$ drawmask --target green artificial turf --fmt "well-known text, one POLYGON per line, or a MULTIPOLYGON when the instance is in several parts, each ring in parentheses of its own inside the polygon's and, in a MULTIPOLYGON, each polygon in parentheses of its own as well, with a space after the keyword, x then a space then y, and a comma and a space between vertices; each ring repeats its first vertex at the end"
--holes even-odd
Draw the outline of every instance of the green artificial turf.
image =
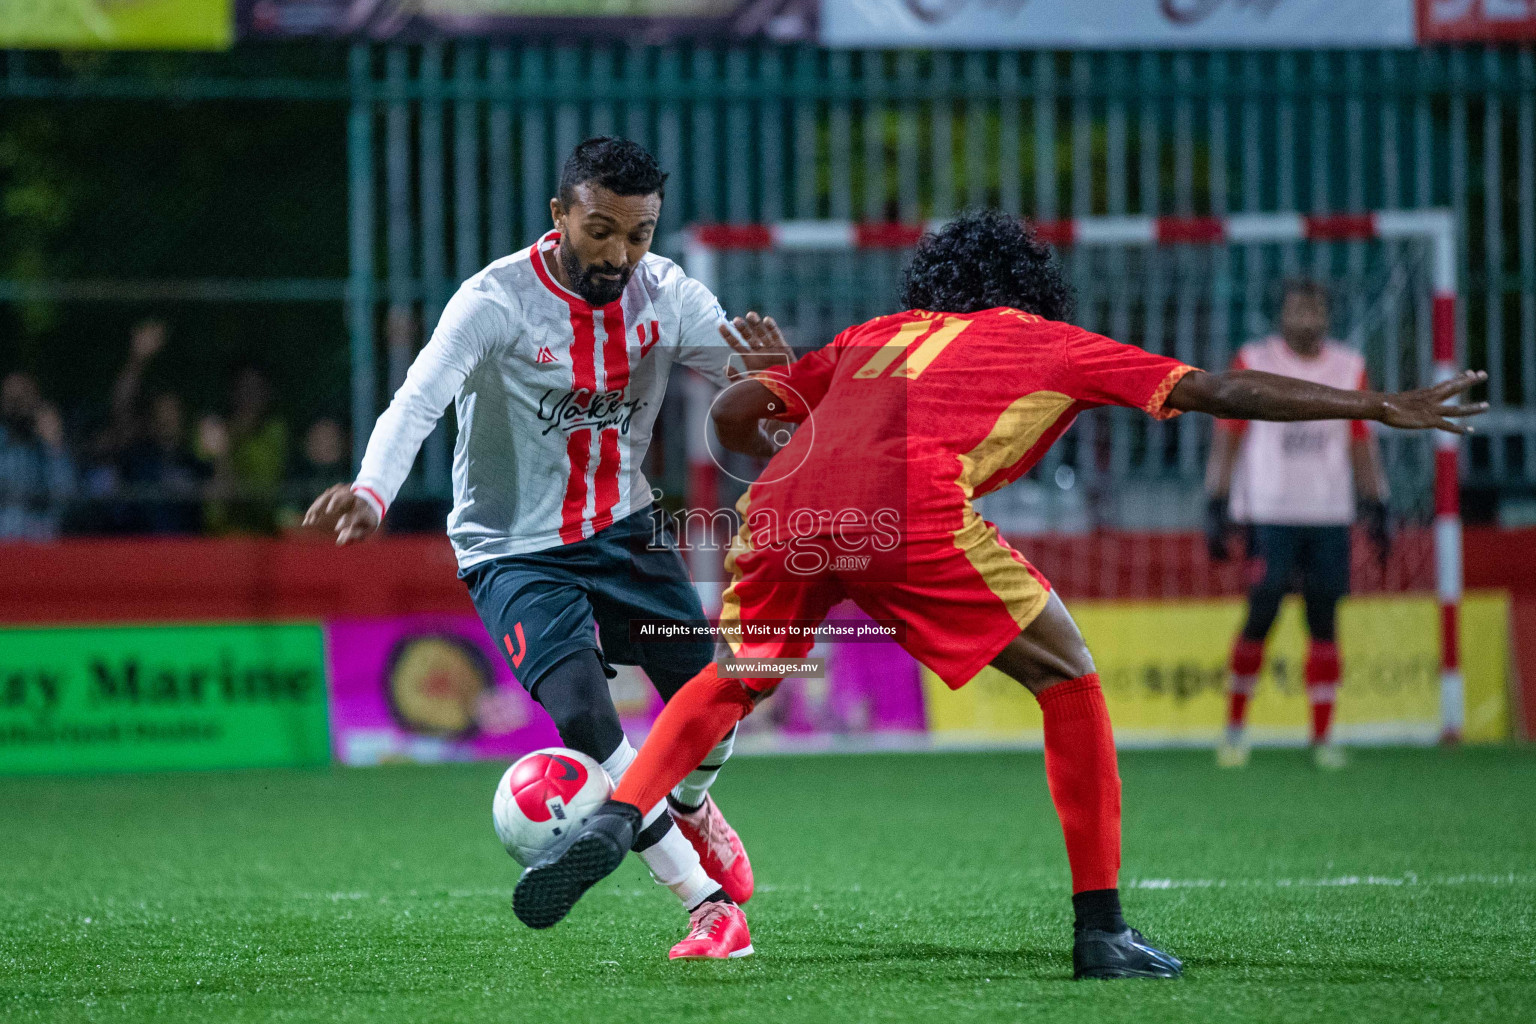
POLYGON ((1299 751, 1258 752, 1248 770, 1219 773, 1204 752, 1127 753, 1122 760, 1126 804, 1125 905, 1131 922, 1187 961, 1181 982, 1071 983, 1066 861, 1037 753, 738 759, 725 771, 716 793, 753 853, 759 892, 748 907, 758 954, 741 962, 669 964, 664 953, 685 929, 681 908, 633 862, 592 892, 563 925, 539 934, 521 927, 509 910, 516 869, 490 833, 489 804, 499 765, 0 780, 0 1020, 429 1022, 778 1021, 1303 1021, 1536 1021, 1536 756, 1524 750, 1361 751, 1345 773, 1318 775, 1299 751))

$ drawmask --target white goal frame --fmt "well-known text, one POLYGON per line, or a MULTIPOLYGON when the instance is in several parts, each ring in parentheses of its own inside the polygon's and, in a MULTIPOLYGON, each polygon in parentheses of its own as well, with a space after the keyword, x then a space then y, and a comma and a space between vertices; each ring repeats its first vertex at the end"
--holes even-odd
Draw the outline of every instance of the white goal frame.
MULTIPOLYGON (((1455 217, 1448 209, 1420 209, 1338 214, 1266 213, 1211 217, 1091 217, 1034 224, 1037 235, 1059 247, 1081 244, 1139 246, 1194 244, 1252 244, 1315 241, 1420 241, 1429 244, 1433 313, 1433 376, 1436 383, 1454 376, 1461 362, 1455 310, 1458 302, 1455 217)), ((689 228, 679 241, 687 273, 715 293, 718 283, 718 254, 724 251, 841 251, 897 249, 913 246, 924 232, 943 226, 944 220, 918 224, 859 223, 840 220, 791 220, 768 224, 701 224, 689 228)), ((1440 684, 1442 740, 1458 742, 1464 726, 1464 686, 1458 647, 1460 608, 1463 590, 1462 528, 1459 497, 1460 438, 1456 435, 1437 431, 1434 480, 1434 538, 1437 594, 1440 606, 1440 684)), ((689 431, 689 507, 713 507, 718 479, 706 440, 708 388, 700 378, 689 386, 690 421, 698 427, 689 431)))

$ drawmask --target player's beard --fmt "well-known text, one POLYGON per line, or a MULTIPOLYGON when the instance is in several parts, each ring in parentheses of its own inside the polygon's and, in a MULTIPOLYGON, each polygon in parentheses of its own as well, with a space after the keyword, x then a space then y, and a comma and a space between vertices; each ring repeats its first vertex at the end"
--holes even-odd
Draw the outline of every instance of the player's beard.
POLYGON ((558 250, 559 258, 575 292, 593 307, 601 307, 617 300, 621 295, 632 273, 632 266, 620 269, 605 265, 582 265, 576 253, 566 246, 560 246, 558 250), (603 273, 615 273, 619 275, 615 281, 597 276, 603 273))

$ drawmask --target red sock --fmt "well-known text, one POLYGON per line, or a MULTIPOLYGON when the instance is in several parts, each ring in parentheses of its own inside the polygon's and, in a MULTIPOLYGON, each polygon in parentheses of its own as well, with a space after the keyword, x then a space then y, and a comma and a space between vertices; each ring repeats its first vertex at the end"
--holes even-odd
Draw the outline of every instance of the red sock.
POLYGON ((1246 709, 1262 665, 1265 643, 1239 636, 1234 643, 1229 662, 1229 702, 1227 723, 1229 730, 1240 730, 1245 723, 1246 709))
POLYGON ((681 688, 665 706, 612 797, 643 809, 653 808, 680 782, 701 763, 704 758, 753 707, 750 692, 740 679, 720 679, 713 662, 681 688))
POLYGON ((1063 828, 1074 892, 1117 888, 1121 849, 1121 788, 1111 727, 1097 673, 1051 686, 1038 696, 1044 719, 1045 762, 1049 788, 1063 828))
POLYGON ((1229 701, 1227 723, 1229 728, 1240 729, 1244 726, 1246 715, 1246 709, 1249 699, 1249 693, 1233 689, 1229 694, 1229 701))
POLYGON ((1304 675, 1311 709, 1312 725, 1312 742, 1316 745, 1327 741, 1341 670, 1337 646, 1334 642, 1313 640, 1310 645, 1304 675))

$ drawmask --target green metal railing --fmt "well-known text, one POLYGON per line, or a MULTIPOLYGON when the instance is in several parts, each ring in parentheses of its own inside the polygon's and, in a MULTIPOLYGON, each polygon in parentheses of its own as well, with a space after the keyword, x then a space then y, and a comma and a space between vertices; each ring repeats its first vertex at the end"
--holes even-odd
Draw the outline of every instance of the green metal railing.
MULTIPOLYGON (((694 222, 830 218, 913 221, 983 204, 1043 219, 1122 213, 1203 214, 1289 209, 1330 211, 1444 206, 1460 223, 1461 338, 1470 364, 1490 371, 1489 397, 1507 430, 1472 445, 1469 480, 1536 485, 1536 480, 1536 184, 1536 49, 1507 47, 1392 51, 1030 52, 828 51, 806 46, 738 45, 628 46, 468 41, 407 46, 353 45, 344 74, 332 50, 285 77, 272 74, 278 51, 247 47, 217 58, 161 58, 153 74, 110 63, 79 73, 44 55, 3 55, 0 94, 4 99, 324 102, 351 101, 346 123, 351 269, 348 281, 283 280, 184 282, 188 296, 344 300, 349 308, 357 444, 459 280, 542 232, 560 161, 575 143, 594 133, 623 133, 651 147, 670 173, 661 237, 694 222)), ((41 293, 78 298, 136 287, 133 282, 0 282, 0 299, 41 293)), ((425 477, 432 491, 446 486, 446 438, 428 444, 425 477)), ((1363 266, 1363 251, 1346 257, 1350 277, 1363 266)))
MULTIPOLYGON (((1505 414, 1536 405, 1536 58, 1531 48, 1356 52, 852 52, 776 46, 643 48, 467 44, 355 49, 352 56, 353 341, 362 387, 357 414, 370 418, 384 394, 373 394, 374 302, 430 326, 457 281, 544 231, 560 160, 582 137, 619 132, 650 146, 670 173, 661 234, 694 222, 829 218, 915 221, 985 204, 1042 219, 1124 213, 1192 215, 1287 209, 1328 211, 1447 206, 1461 223, 1462 334, 1470 362, 1490 372, 1490 401, 1505 414)), ((1536 480, 1536 425, 1515 417, 1515 429, 1474 451, 1471 472, 1497 480, 1536 480)), ((418 339, 395 333, 380 384, 397 385, 418 339)), ((434 490, 446 483, 446 450, 427 451, 427 484, 434 490)), ((1345 271, 1359 278, 1366 255, 1356 247, 1345 271)))

